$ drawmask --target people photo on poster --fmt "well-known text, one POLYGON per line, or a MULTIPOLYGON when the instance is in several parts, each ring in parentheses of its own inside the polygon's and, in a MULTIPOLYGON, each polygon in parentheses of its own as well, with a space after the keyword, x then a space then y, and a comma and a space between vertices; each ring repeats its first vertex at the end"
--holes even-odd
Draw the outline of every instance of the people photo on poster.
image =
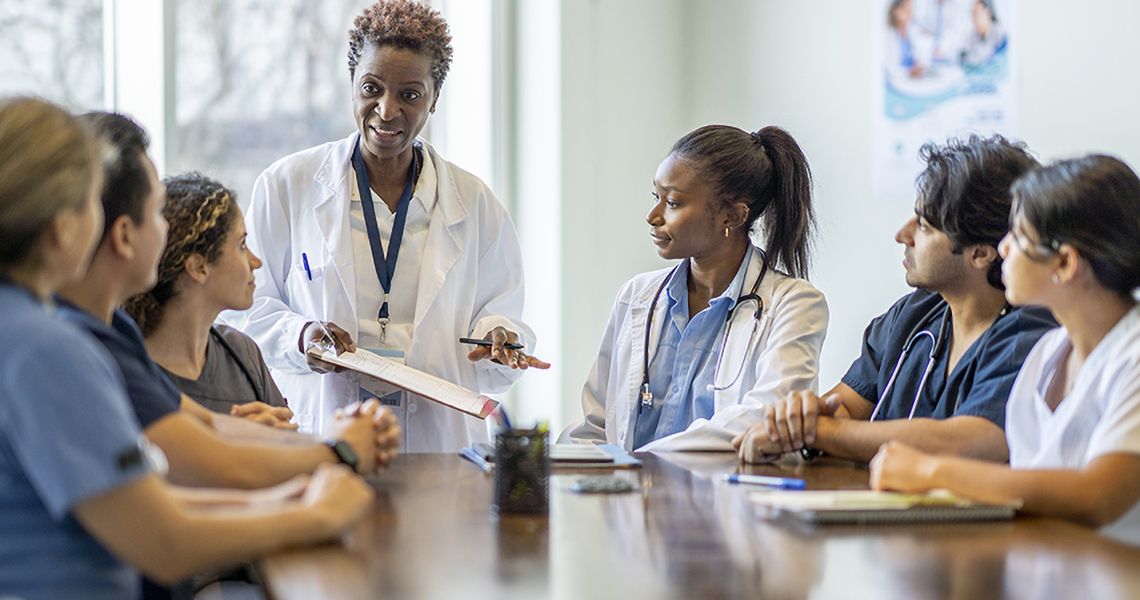
POLYGON ((876 196, 891 202, 913 202, 915 176, 921 169, 918 151, 926 141, 944 142, 949 136, 998 133, 1016 138, 1018 125, 1017 47, 1016 20, 1017 0, 876 0, 875 22, 880 31, 881 51, 875 66, 881 82, 874 86, 878 96, 874 102, 875 120, 874 176, 876 196))

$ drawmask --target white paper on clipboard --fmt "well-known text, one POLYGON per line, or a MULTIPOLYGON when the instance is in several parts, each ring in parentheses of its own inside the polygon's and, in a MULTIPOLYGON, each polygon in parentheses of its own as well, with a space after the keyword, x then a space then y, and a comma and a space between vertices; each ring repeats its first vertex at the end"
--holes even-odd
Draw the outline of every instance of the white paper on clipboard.
POLYGON ((435 376, 366 351, 347 352, 337 355, 333 352, 323 351, 314 346, 308 350, 311 354, 320 360, 390 384, 427 399, 482 419, 484 419, 498 407, 498 403, 492 399, 435 376))

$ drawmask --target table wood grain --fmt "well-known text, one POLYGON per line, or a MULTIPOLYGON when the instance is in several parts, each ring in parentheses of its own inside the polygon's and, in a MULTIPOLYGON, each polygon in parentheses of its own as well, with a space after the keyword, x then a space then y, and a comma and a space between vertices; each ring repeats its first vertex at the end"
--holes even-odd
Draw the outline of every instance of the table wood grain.
POLYGON ((638 492, 613 495, 578 495, 567 489, 574 479, 590 472, 556 469, 550 483, 549 516, 495 516, 491 509, 493 479, 469 463, 451 455, 402 455, 374 484, 379 494, 372 515, 341 544, 285 551, 265 558, 259 565, 270 595, 277 600, 328 598, 891 598, 1068 598, 1087 599, 1140 598, 1140 549, 1115 542, 1086 529, 1056 520, 1023 518, 1001 523, 803 527, 758 518, 747 496, 756 488, 725 484, 719 476, 733 472, 806 478, 809 489, 867 489, 867 469, 849 463, 825 460, 808 465, 792 461, 772 466, 741 466, 731 454, 644 455, 642 469, 612 471, 639 484, 638 492))

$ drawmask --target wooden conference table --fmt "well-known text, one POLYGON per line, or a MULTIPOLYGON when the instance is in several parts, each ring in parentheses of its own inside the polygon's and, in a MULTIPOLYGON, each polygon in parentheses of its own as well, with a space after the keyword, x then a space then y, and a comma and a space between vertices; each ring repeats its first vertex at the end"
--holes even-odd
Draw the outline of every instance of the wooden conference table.
POLYGON ((741 466, 731 454, 638 455, 645 463, 642 469, 614 471, 641 484, 638 492, 613 495, 578 495, 565 488, 585 471, 554 470, 549 517, 492 516, 493 478, 454 455, 402 455, 376 484, 378 496, 374 511, 345 544, 283 552, 266 558, 260 565, 270 595, 277 600, 327 598, 806 598, 1081 598, 1085 599, 1140 598, 1140 551, 1065 522, 1028 518, 1002 523, 825 527, 810 529, 757 518, 748 500, 749 488, 720 482, 720 474, 734 472, 804 477, 810 489, 866 489, 867 469, 827 459, 808 465, 741 466))

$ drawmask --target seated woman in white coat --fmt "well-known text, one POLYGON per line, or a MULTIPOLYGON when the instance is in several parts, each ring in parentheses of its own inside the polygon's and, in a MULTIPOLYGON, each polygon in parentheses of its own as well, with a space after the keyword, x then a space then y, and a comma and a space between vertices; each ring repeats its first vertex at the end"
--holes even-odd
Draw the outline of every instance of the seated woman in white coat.
MULTIPOLYGON (((384 0, 362 11, 349 33, 348 63, 357 131, 350 136, 284 157, 261 174, 255 184, 247 217, 248 247, 265 261, 257 273, 254 305, 239 316, 226 318, 258 343, 303 432, 320 432, 337 409, 380 390, 364 389, 360 380, 346 373, 318 374, 306 354, 308 344, 327 339, 339 352, 366 349, 487 395, 506 392, 527 367, 544 368, 550 366, 531 355, 536 336, 521 320, 524 292, 522 256, 510 215, 481 180, 444 160, 429 144, 417 139, 435 106, 453 54, 446 22, 427 5, 406 0, 384 0), (461 336, 489 339, 494 346, 470 349, 457 342, 461 336), (507 342, 523 343, 525 351, 506 348, 507 342)), ((423 399, 396 394, 382 398, 400 418, 408 452, 451 452, 487 436, 485 422, 423 399)))
POLYGON ((1123 161, 1096 155, 1060 162, 1025 175, 1014 184, 1011 230, 1001 242, 1002 270, 1008 302, 1020 305, 1041 305, 1051 309, 1061 327, 1044 335, 1029 354, 1012 388, 1007 405, 1006 434, 1011 459, 1008 466, 923 453, 896 441, 884 445, 871 464, 871 487, 916 492, 940 488, 983 501, 1021 500, 1023 512, 1072 520, 1135 544, 1140 544, 1140 313, 1134 294, 1140 286, 1140 179, 1123 161))
POLYGON ((651 239, 661 257, 680 260, 677 266, 635 276, 619 292, 594 365, 582 393, 584 421, 567 429, 562 436, 572 441, 617 444, 631 450, 732 450, 732 437, 764 417, 766 404, 798 386, 816 387, 819 355, 827 327, 828 311, 823 295, 806 281, 814 223, 809 165, 799 146, 785 130, 771 126, 752 133, 733 127, 716 125, 699 128, 680 139, 658 168, 654 181, 653 206, 647 217, 651 239), (751 235, 758 220, 765 246, 754 246, 751 235))

